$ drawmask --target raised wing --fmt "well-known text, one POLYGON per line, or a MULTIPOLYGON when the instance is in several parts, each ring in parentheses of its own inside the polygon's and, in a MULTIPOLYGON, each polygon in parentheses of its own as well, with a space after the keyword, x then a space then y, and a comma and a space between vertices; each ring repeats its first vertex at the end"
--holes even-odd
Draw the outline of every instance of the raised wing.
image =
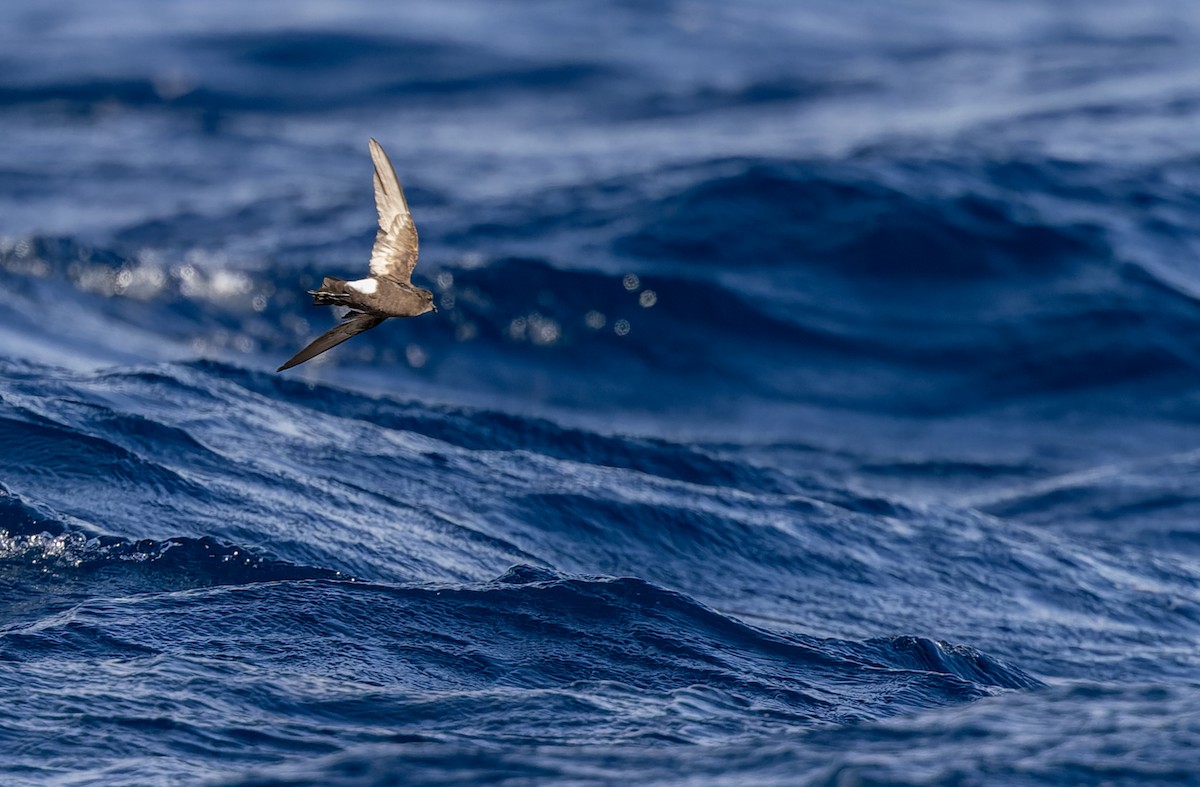
POLYGON ((355 312, 351 312, 349 316, 336 326, 313 341, 284 364, 276 370, 279 372, 303 363, 356 335, 377 326, 388 317, 355 312))
POLYGON ((389 278, 408 283, 418 258, 418 235, 403 192, 391 163, 383 149, 375 140, 371 139, 369 144, 375 170, 374 177, 374 188, 380 228, 377 234, 370 261, 370 272, 372 276, 389 278))

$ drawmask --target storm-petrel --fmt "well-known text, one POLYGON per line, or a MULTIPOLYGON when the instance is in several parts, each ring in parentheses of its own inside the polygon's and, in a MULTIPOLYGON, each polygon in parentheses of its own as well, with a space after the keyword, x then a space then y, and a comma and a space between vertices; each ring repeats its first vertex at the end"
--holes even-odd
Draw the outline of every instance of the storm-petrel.
POLYGON ((314 305, 344 306, 350 310, 339 324, 310 343, 276 371, 282 371, 307 361, 358 334, 375 327, 390 317, 406 318, 437 310, 431 291, 412 285, 410 278, 418 257, 418 236, 404 194, 388 157, 376 140, 370 139, 369 146, 374 165, 374 190, 380 225, 370 259, 370 276, 359 280, 349 281, 326 276, 320 288, 309 292, 314 297, 314 305))

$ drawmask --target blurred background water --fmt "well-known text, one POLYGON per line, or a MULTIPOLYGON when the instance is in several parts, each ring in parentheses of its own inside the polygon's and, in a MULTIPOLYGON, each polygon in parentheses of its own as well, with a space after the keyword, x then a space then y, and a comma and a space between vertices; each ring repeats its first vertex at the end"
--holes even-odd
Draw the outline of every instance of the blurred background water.
POLYGON ((12 0, 0 8, 0 464, 0 780, 7 784, 612 784, 1139 784, 1200 782, 1200 494, 1200 6, 1187 2, 714 0, 164 3, 12 0), (386 324, 283 376, 270 371, 335 319, 304 294, 323 275, 360 276, 375 232, 367 138, 390 151, 422 237, 417 283, 436 291, 440 314, 386 324))

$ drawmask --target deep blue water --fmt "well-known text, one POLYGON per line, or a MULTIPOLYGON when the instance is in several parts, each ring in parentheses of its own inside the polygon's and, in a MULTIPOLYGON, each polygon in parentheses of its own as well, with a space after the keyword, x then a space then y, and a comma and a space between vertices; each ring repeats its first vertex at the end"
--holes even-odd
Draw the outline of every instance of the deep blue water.
POLYGON ((1200 7, 1191 2, 781 1, 289 3, 12 2, 0 9, 0 388, 0 784, 482 784, 1200 784, 1200 7), (304 294, 321 276, 363 273, 375 231, 366 140, 374 135, 391 153, 423 239, 416 281, 436 291, 441 313, 386 324, 287 374, 271 371, 335 319, 304 294))

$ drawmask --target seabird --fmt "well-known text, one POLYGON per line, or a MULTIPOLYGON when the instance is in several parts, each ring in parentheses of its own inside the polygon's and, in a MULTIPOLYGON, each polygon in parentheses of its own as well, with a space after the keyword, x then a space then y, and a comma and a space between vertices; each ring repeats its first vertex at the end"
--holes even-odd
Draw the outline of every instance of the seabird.
POLYGON ((389 158, 375 139, 370 139, 369 146, 374 165, 374 186, 379 226, 370 260, 370 275, 362 279, 350 281, 326 276, 320 288, 309 292, 314 298, 314 305, 346 306, 350 310, 339 324, 313 341, 279 368, 277 373, 305 362, 356 335, 377 326, 390 317, 405 318, 437 311, 431 291, 411 285, 411 275, 418 259, 418 236, 405 196, 389 158))

